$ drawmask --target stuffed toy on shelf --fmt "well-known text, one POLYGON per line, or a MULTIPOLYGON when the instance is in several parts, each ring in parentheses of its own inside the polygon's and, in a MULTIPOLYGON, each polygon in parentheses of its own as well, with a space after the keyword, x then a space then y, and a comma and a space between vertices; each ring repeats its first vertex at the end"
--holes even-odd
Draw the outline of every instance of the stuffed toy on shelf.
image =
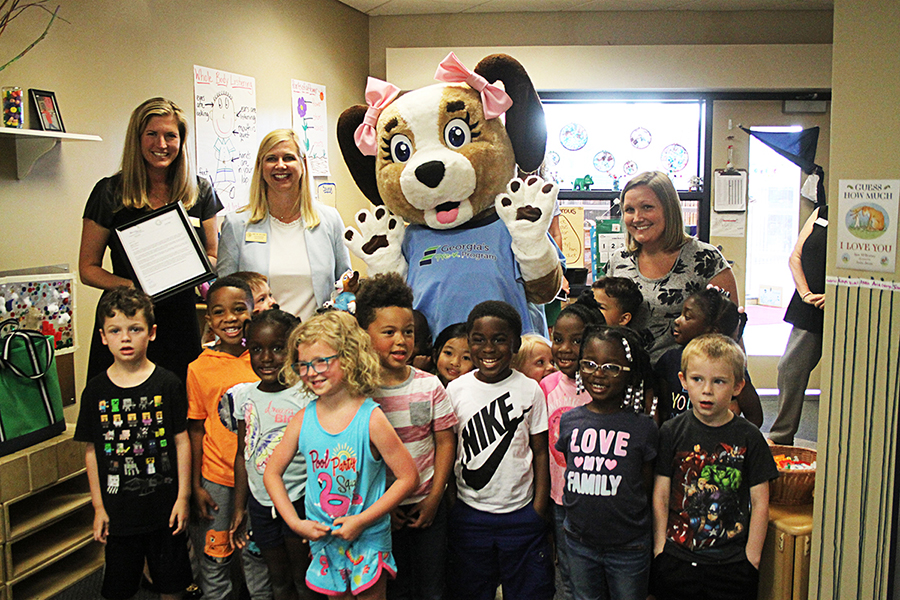
POLYGON ((513 305, 522 317, 524 332, 545 332, 544 325, 530 315, 528 303, 541 304, 552 300, 560 288, 562 277, 561 254, 547 234, 559 187, 532 174, 541 167, 546 147, 546 126, 540 101, 523 66, 510 56, 498 54, 483 58, 472 73, 452 53, 439 65, 435 78, 442 83, 403 93, 391 84, 369 77, 366 93, 367 106, 359 105, 344 110, 338 122, 338 138, 344 159, 358 187, 377 208, 357 212, 354 227, 347 227, 344 240, 349 249, 366 263, 369 275, 391 271, 403 273, 414 293, 415 307, 424 313, 435 335, 453 323, 465 322, 471 309, 483 300, 503 300, 513 305), (493 84, 502 80, 504 90, 493 84))

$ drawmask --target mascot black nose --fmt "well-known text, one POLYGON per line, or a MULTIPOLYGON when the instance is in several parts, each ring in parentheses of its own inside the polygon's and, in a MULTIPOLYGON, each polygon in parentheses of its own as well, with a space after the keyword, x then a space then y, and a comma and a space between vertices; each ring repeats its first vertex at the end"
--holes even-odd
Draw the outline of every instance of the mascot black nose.
POLYGON ((439 186, 443 178, 445 171, 445 165, 440 161, 430 161, 421 165, 415 169, 416 178, 425 185, 431 188, 435 188, 439 186))

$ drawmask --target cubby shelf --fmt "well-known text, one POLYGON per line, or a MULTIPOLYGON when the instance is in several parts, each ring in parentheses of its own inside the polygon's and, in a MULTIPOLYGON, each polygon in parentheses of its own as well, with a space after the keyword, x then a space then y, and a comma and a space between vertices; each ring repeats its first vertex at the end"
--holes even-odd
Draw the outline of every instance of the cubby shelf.
POLYGON ((73 439, 73 429, 71 425, 60 435, 0 459, 0 542, 0 600, 40 599, 49 598, 100 569, 103 564, 103 546, 93 540, 93 510, 84 461, 84 446, 73 439))
POLYGON ((31 171, 34 165, 39 158, 48 152, 61 141, 103 141, 100 136, 88 134, 80 134, 0 127, 0 136, 10 136, 13 140, 13 151, 15 159, 18 179, 24 179, 31 171))

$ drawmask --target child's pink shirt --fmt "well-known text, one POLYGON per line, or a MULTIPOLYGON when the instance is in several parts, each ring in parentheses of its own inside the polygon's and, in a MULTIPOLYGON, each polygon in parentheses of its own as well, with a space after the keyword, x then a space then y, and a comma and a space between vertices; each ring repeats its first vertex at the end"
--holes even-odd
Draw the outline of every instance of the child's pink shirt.
POLYGON ((566 457, 555 448, 559 435, 559 425, 562 414, 573 408, 589 403, 592 398, 585 392, 576 395, 576 382, 559 370, 547 376, 539 384, 547 399, 549 423, 551 498, 556 505, 562 505, 566 457))

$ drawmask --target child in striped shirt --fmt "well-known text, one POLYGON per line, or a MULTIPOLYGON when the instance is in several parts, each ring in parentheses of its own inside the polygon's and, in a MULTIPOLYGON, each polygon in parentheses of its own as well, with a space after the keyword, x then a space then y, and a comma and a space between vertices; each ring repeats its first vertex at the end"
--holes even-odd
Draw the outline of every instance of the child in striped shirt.
POLYGON ((384 370, 381 385, 373 398, 380 406, 414 459, 419 472, 419 488, 392 513, 393 554, 398 566, 397 579, 388 582, 388 597, 443 598, 445 583, 447 509, 444 494, 456 456, 456 436, 453 429, 457 422, 445 390, 437 377, 406 364, 414 348, 414 319, 412 307, 412 292, 403 279, 393 273, 376 276, 363 282, 356 298, 356 314, 359 324, 369 335, 384 370))

